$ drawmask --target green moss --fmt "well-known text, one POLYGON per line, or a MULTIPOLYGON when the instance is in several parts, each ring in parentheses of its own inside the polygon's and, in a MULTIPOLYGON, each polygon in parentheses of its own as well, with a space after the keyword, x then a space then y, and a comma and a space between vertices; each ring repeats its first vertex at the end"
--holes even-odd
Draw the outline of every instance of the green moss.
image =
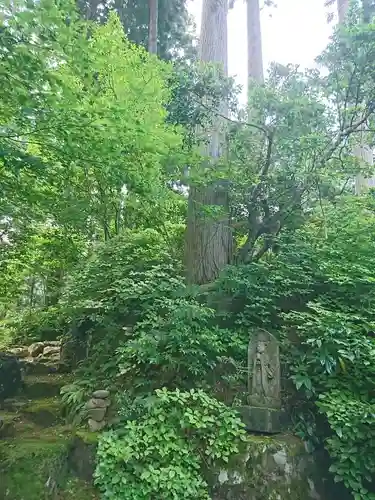
MULTIPOLYGON (((69 427, 64 425, 61 416, 60 400, 58 396, 61 387, 70 381, 66 375, 54 374, 50 375, 27 376, 25 381, 27 385, 25 399, 16 398, 8 411, 0 413, 4 423, 3 427, 8 432, 0 435, 0 499, 15 500, 31 500, 54 499, 58 498, 62 500, 98 500, 97 492, 90 484, 81 479, 72 478, 70 472, 70 457, 76 436, 75 432, 69 427), (26 398, 36 396, 38 398, 31 401, 26 398)), ((77 433, 87 446, 96 445, 97 435, 80 428, 77 433)))
POLYGON ((0 441, 0 498, 6 498, 10 500, 39 500, 46 497, 49 490, 53 490, 66 474, 67 455, 70 438, 57 430, 52 433, 43 432, 38 435, 23 436, 13 439, 5 439, 0 441), (45 486, 49 479, 49 487, 45 486))
POLYGON ((81 428, 76 430, 75 435, 79 438, 86 444, 91 444, 96 445, 98 442, 99 433, 92 432, 81 428))
POLYGON ((75 478, 69 478, 65 486, 63 491, 61 492, 60 497, 63 500, 99 500, 98 492, 90 485, 83 481, 79 479, 75 478))
POLYGON ((0 412, 0 416, 3 421, 3 425, 0 429, 0 438, 7 438, 12 437, 17 435, 26 434, 35 430, 35 424, 29 422, 23 418, 19 414, 10 412, 0 412))
POLYGON ((61 410, 59 398, 45 398, 41 399, 35 400, 22 408, 22 414, 28 419, 36 424, 40 426, 48 427, 56 424, 63 421, 62 420, 61 410))
POLYGON ((65 385, 71 383, 72 377, 68 375, 60 374, 46 374, 42 375, 29 375, 25 377, 25 387, 24 391, 27 396, 31 398, 49 397, 54 396, 59 396, 61 388, 65 385))
POLYGON ((8 423, 12 422, 16 419, 16 415, 12 412, 1 411, 0 414, 1 419, 7 424, 8 423))

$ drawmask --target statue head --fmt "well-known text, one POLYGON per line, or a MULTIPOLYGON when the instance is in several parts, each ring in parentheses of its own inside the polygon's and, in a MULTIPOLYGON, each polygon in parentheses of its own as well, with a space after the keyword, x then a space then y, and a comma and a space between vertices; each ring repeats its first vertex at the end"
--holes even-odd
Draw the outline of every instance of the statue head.
POLYGON ((257 353, 262 354, 265 352, 266 348, 266 343, 262 341, 259 341, 256 348, 257 353))

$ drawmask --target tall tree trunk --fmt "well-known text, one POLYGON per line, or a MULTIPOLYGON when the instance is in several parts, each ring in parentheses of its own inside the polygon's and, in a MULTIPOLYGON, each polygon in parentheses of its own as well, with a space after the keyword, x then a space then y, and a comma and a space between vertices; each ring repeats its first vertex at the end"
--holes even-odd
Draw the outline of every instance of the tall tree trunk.
POLYGON ((30 279, 29 292, 29 304, 30 308, 33 308, 34 306, 35 292, 35 287, 36 281, 35 276, 32 276, 30 279))
MULTIPOLYGON (((231 261, 233 246, 231 224, 230 226, 228 183, 224 181, 200 185, 190 184, 189 189, 188 217, 187 224, 185 254, 185 260, 187 272, 187 279, 188 283, 202 284, 212 282, 218 275, 221 269, 231 261)), ((224 70, 224 74, 227 75, 227 26, 228 0, 204 0, 203 5, 199 56, 202 63, 215 63, 224 70)), ((210 158, 205 168, 212 170, 222 153, 221 146, 223 137, 221 133, 222 121, 221 115, 227 114, 227 104, 223 101, 209 133, 209 143, 202 154, 210 158)))
POLYGON ((148 50, 150 53, 157 54, 157 47, 158 25, 158 0, 149 0, 149 31, 148 50))
POLYGON ((349 0, 337 0, 338 15, 338 19, 340 24, 344 23, 349 7, 349 0))
POLYGON ((375 13, 374 10, 375 10, 375 6, 373 2, 373 0, 362 0, 363 8, 363 19, 364 23, 368 24, 372 22, 373 17, 375 13))
MULTIPOLYGON (((355 156, 361 160, 373 166, 373 152, 371 148, 365 145, 361 137, 361 144, 355 148, 353 152, 355 156)), ((368 188, 374 184, 374 178, 366 179, 362 174, 357 174, 355 181, 355 194, 359 195, 365 192, 368 188)), ((349 9, 349 0, 337 0, 338 16, 340 24, 344 23, 349 9)), ((367 0, 362 0, 362 4, 364 16, 364 22, 366 22, 366 17, 370 16, 370 9, 369 4, 367 0)))
POLYGON ((259 83, 263 83, 264 79, 262 45, 259 0, 247 0, 247 36, 248 58, 248 86, 253 79, 259 83))

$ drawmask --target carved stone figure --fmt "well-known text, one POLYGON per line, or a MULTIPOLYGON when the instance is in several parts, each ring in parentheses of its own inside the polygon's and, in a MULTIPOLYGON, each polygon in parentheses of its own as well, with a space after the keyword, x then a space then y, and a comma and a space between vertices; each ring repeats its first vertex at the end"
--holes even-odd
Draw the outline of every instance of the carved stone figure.
POLYGON ((249 343, 248 350, 248 362, 249 378, 248 382, 249 398, 249 404, 253 406, 276 408, 280 408, 280 373, 279 346, 278 342, 273 335, 263 330, 258 330, 252 337, 249 343))
POLYGON ((280 373, 279 344, 276 338, 271 334, 264 330, 257 330, 251 337, 248 348, 248 406, 244 406, 239 408, 241 414, 245 423, 247 430, 265 433, 275 433, 280 432, 280 409, 281 405, 280 382, 280 373))

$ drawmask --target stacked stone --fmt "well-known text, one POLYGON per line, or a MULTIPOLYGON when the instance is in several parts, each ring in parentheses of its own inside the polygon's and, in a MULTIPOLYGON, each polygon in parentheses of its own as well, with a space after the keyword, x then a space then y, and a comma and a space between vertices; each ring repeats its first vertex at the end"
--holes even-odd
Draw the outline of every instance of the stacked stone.
POLYGON ((111 403, 109 397, 110 393, 106 390, 98 390, 92 393, 92 398, 87 402, 86 406, 89 419, 88 424, 91 431, 95 432, 99 431, 104 428, 107 422, 105 417, 106 417, 108 409, 111 403))

